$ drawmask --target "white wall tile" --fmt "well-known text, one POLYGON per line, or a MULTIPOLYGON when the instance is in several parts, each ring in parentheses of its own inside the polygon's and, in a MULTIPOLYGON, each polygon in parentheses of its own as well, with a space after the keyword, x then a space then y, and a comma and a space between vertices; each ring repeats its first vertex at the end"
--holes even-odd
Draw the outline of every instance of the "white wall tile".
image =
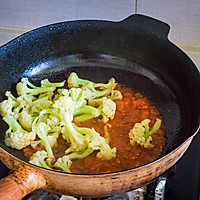
MULTIPOLYGON (((117 21, 121 20, 135 12, 135 0, 56 0, 0 0, 0 26, 22 27, 23 28, 31 29, 48 24, 64 21, 79 19, 100 19, 117 21)), ((167 0, 169 1, 161 0, 137 0, 137 13, 148 15, 166 22, 171 26, 171 30, 169 36, 172 41, 177 43, 195 45, 200 45, 200 0, 167 0)))
POLYGON ((101 19, 117 21, 121 20, 130 15, 134 13, 135 9, 135 0, 73 0, 19 0, 0 0, 0 26, 6 26, 19 27, 31 29, 48 24, 63 21, 78 19, 101 19))
POLYGON ((173 42, 185 44, 200 45, 200 0, 166 0, 168 1, 162 0, 138 0, 137 13, 143 14, 146 15, 151 16, 167 23, 171 26, 169 37, 173 42))

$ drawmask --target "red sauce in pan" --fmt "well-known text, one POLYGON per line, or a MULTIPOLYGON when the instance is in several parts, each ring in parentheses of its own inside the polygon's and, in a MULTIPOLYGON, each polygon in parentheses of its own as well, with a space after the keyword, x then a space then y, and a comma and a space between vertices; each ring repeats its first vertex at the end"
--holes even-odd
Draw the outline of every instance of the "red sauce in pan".
MULTIPOLYGON (((149 102, 147 98, 138 93, 135 93, 133 90, 117 85, 117 89, 120 90, 123 96, 122 100, 116 100, 117 110, 114 119, 108 122, 111 127, 106 127, 110 135, 110 147, 116 147, 117 151, 116 158, 109 160, 101 160, 96 158, 96 152, 94 152, 86 158, 82 159, 73 160, 71 168, 72 173, 85 174, 94 174, 115 172, 133 168, 146 164, 155 160, 159 158, 162 152, 166 142, 165 133, 163 125, 163 120, 161 128, 160 128, 157 133, 153 134, 153 139, 152 144, 155 145, 151 148, 144 148, 138 145, 131 146, 129 139, 129 131, 133 128, 134 124, 148 118, 151 120, 150 127, 154 124, 157 118, 162 119, 162 117, 157 109, 149 102)), ((98 119, 94 119, 83 122, 79 122, 75 125, 93 128, 103 136, 104 136, 104 128, 105 124, 101 122, 100 123, 98 119)), ((59 145, 54 150, 55 156, 63 156, 66 149, 66 142, 63 141, 61 137, 59 139, 59 145)), ((29 157, 33 152, 31 154, 30 148, 26 148, 25 155, 29 157)))

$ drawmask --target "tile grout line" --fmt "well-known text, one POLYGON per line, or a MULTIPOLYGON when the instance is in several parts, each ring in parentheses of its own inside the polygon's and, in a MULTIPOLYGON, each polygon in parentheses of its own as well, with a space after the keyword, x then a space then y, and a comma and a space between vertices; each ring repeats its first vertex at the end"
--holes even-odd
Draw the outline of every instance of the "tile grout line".
POLYGON ((135 14, 137 14, 137 10, 138 0, 135 0, 135 14))

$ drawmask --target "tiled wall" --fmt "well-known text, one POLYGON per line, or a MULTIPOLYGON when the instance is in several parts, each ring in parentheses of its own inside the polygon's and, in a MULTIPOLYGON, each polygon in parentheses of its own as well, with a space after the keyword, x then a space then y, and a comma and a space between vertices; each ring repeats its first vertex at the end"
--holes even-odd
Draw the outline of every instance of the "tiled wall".
POLYGON ((0 28, 1 30, 6 27, 13 27, 9 30, 24 31, 27 29, 33 29, 37 27, 52 23, 77 19, 101 19, 119 21, 136 12, 142 14, 154 17, 166 22, 172 27, 169 36, 172 41, 179 44, 200 46, 200 0, 127 0, 55 0, 0 0, 0 28), (17 29, 22 28, 24 29, 17 29))
POLYGON ((9 26, 26 28, 30 29, 47 24, 52 23, 69 20, 80 19, 102 19, 118 21, 135 12, 135 0, 55 0, 0 0, 0 26, 9 26))
POLYGON ((200 0, 151 0, 153 1, 147 0, 138 0, 138 5, 137 9, 138 13, 141 13, 147 15, 152 16, 168 23, 171 27, 170 35, 169 35, 171 40, 175 41, 177 43, 195 45, 200 45, 200 0))

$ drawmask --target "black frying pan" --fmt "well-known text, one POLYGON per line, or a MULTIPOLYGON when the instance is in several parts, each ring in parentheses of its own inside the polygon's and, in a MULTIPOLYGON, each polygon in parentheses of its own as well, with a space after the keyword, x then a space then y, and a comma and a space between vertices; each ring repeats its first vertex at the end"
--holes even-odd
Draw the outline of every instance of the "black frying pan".
MULTIPOLYGON (((5 90, 10 90, 14 92, 15 84, 23 77, 27 77, 36 84, 42 79, 47 78, 52 81, 63 81, 73 71, 77 72, 80 77, 86 78, 98 82, 106 82, 109 78, 114 77, 119 84, 127 86, 149 98, 152 103, 158 108, 164 119, 165 126, 167 137, 167 144, 161 158, 157 161, 167 166, 163 169, 165 170, 172 165, 180 158, 199 129, 200 113, 200 77, 199 72, 191 60, 178 48, 172 43, 168 39, 169 26, 163 22, 141 15, 133 15, 120 22, 96 21, 77 21, 60 23, 47 26, 31 31, 17 38, 0 48, 0 66, 1 70, 0 89, 0 102, 4 99, 5 90)), ((101 194, 97 192, 97 196, 108 195, 137 187, 160 175, 164 171, 154 166, 157 160, 149 165, 155 170, 148 177, 135 185, 130 181, 127 187, 114 189, 101 194), (155 171, 160 171, 155 175, 151 175, 155 171)), ((26 165, 31 166, 27 161, 22 152, 7 147, 4 143, 4 133, 7 128, 5 123, 1 120, 0 144, 3 151, 11 155, 13 159, 18 158, 26 165)), ((64 191, 68 194, 86 196, 95 196, 94 193, 90 194, 83 194, 85 190, 75 193, 72 188, 64 191)), ((123 174, 124 172, 118 172, 117 177, 123 174)), ((144 170, 148 165, 141 167, 144 170)), ((55 185, 49 188, 54 190, 55 185)), ((61 174, 58 171, 52 173, 61 174)), ((102 175, 96 175, 97 179, 102 175)), ((135 169, 125 172, 129 173, 135 169)), ((1 158, 6 165, 4 158, 1 158)), ((57 189, 59 191, 63 192, 63 190, 57 189)), ((37 170, 41 169, 36 167, 37 170)))

